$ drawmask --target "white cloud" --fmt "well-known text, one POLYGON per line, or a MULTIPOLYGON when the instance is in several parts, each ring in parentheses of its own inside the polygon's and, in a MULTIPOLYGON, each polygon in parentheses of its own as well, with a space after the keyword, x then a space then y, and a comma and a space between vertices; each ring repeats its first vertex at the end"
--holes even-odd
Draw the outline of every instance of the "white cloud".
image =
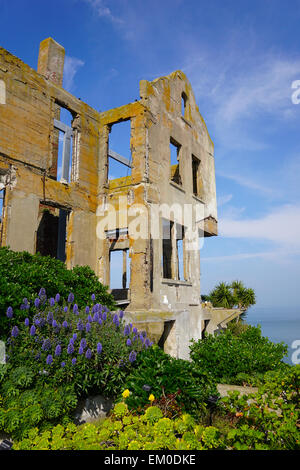
POLYGON ((226 194, 228 195, 219 196, 217 202, 217 206, 220 207, 226 204, 231 201, 231 200, 233 196, 232 194, 226 194))
POLYGON ((66 90, 70 91, 73 89, 74 85, 74 79, 78 69, 84 65, 84 62, 78 58, 66 56, 65 58, 64 69, 64 86, 66 90))
POLYGON ((121 18, 114 15, 113 14, 110 8, 106 6, 105 2, 102 0, 83 0, 87 3, 90 4, 90 5, 99 17, 108 18, 111 22, 119 24, 123 24, 124 21, 121 18))
POLYGON ((268 260, 275 260, 279 259, 282 260, 282 258, 290 256, 300 255, 300 250, 286 250, 288 251, 280 250, 262 252, 244 253, 235 254, 219 256, 203 257, 202 256, 201 261, 210 262, 218 262, 235 261, 239 261, 247 259, 253 259, 258 258, 268 260))
POLYGON ((292 204, 279 207, 276 208, 264 217, 255 219, 247 219, 221 218, 219 221, 220 236, 226 237, 267 240, 276 244, 280 247, 290 250, 292 248, 300 248, 300 205, 290 205, 292 204))

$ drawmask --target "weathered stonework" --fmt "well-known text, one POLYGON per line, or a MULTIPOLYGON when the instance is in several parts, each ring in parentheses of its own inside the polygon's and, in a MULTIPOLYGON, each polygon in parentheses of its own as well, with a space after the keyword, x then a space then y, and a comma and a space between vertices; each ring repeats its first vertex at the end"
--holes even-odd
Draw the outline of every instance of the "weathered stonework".
POLYGON ((217 235, 217 216, 214 159, 214 148, 203 119, 199 112, 191 86, 185 75, 180 70, 151 82, 144 80, 140 81, 140 100, 105 112, 98 112, 62 88, 64 49, 50 37, 41 43, 37 72, 0 47, 0 190, 5 189, 1 230, 1 245, 34 253, 38 250, 64 260, 69 268, 78 265, 89 265, 97 274, 101 282, 110 285, 110 254, 114 249, 129 253, 130 265, 130 285, 126 288, 126 264, 124 256, 124 284, 115 294, 129 321, 145 330, 171 354, 177 357, 188 358, 190 340, 200 338, 204 327, 200 293, 200 261, 197 238, 217 235), (127 165, 131 174, 109 181, 108 176, 110 157, 109 138, 112 125, 130 119, 131 127, 130 144, 131 158, 127 165), (72 135, 72 164, 69 180, 59 180, 58 169, 59 129, 65 129, 59 117, 63 107, 72 114, 72 123, 64 133, 72 135), (170 165, 170 145, 176 146, 178 153, 178 163, 170 165), (192 212, 192 219, 182 218, 176 209, 186 207, 192 212), (170 240, 166 241, 164 229, 166 222, 170 230, 170 240), (182 248, 181 273, 179 273, 179 244, 182 248))

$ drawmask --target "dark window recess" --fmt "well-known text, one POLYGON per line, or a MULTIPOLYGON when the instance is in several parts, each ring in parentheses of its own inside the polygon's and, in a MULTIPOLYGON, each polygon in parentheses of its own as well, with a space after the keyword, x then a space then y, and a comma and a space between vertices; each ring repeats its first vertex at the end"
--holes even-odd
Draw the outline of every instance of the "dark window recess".
POLYGON ((173 222, 163 219, 162 224, 163 237, 162 238, 162 262, 163 274, 163 278, 168 279, 173 279, 172 266, 172 242, 173 222))
POLYGON ((44 256, 50 256, 58 259, 64 262, 66 259, 66 230, 68 211, 61 209, 51 207, 47 208, 43 208, 40 222, 38 227, 36 241, 36 252, 44 256))
POLYGON ((164 330, 162 335, 158 343, 158 346, 163 349, 164 349, 165 343, 171 331, 174 326, 175 322, 175 320, 170 320, 172 321, 168 321, 164 322, 164 330))
POLYGON ((181 96, 181 112, 182 116, 186 117, 187 101, 187 95, 183 92, 181 96))
POLYGON ((180 152, 181 146, 175 140, 171 138, 170 141, 170 154, 171 174, 171 181, 173 181, 181 186, 182 182, 180 172, 180 164, 179 166, 180 152))
POLYGON ((193 194, 199 197, 200 193, 200 160, 197 158, 193 156, 192 157, 192 166, 193 186, 193 194))

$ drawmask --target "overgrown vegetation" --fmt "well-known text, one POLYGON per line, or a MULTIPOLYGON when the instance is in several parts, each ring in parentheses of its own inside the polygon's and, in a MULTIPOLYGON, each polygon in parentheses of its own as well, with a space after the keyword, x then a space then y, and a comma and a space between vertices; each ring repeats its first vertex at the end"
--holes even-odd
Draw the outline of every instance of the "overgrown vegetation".
POLYGON ((15 322, 22 323, 28 315, 27 309, 27 305, 33 305, 37 293, 41 287, 45 288, 49 297, 54 297, 58 292, 65 300, 71 292, 76 292, 76 301, 80 309, 84 307, 92 292, 97 302, 107 306, 110 309, 114 308, 114 301, 112 297, 108 292, 107 288, 99 282, 94 272, 87 266, 81 267, 77 266, 70 270, 67 269, 63 262, 52 258, 48 256, 42 256, 39 254, 32 255, 26 252, 14 252, 3 246, 0 251, 0 338, 5 340, 10 328, 10 322, 6 315, 7 307, 11 306, 15 314, 15 322), (27 299, 28 303, 21 302, 22 299, 27 299))
POLYGON ((243 379, 243 375, 251 376, 264 373, 270 370, 273 370, 287 366, 281 362, 287 352, 287 346, 283 343, 273 343, 267 338, 262 336, 260 327, 245 325, 237 335, 233 327, 221 332, 217 335, 206 335, 204 339, 192 343, 191 348, 191 358, 196 367, 201 371, 213 374, 214 378, 220 383, 235 383, 239 384, 243 379))

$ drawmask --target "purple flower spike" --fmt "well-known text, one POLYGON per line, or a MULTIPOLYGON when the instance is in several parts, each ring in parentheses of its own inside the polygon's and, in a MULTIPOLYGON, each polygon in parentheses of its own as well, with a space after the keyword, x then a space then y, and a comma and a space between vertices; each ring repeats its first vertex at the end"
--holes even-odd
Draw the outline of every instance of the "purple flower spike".
POLYGON ((131 346, 132 343, 130 339, 128 338, 126 342, 127 346, 131 346))
POLYGON ((35 307, 38 308, 40 304, 41 303, 40 298, 36 298, 34 302, 35 307))
POLYGON ((101 354, 102 350, 102 345, 103 344, 99 343, 97 345, 97 354, 101 354))
POLYGON ((116 313, 113 317, 113 323, 116 323, 118 320, 119 319, 117 314, 116 313))
POLYGON ((70 293, 68 297, 68 303, 73 303, 74 299, 74 294, 72 293, 70 293))
POLYGON ((93 319, 91 320, 94 322, 98 322, 99 320, 99 315, 97 311, 94 315, 93 319))
POLYGON ((73 340, 76 341, 77 339, 77 335, 75 332, 73 335, 73 340))
POLYGON ((84 349, 86 347, 87 343, 85 338, 82 338, 80 343, 80 347, 82 347, 84 349))
POLYGON ((92 322, 93 320, 92 316, 90 315, 88 315, 88 319, 87 317, 88 322, 92 322))
POLYGON ((50 349, 51 347, 51 342, 49 338, 45 340, 44 341, 42 345, 42 350, 46 351, 50 349))
POLYGON ((68 328, 68 324, 66 320, 64 320, 62 324, 62 325, 64 328, 68 328))
POLYGON ((73 354, 74 350, 74 347, 72 343, 70 342, 67 349, 67 353, 69 354, 73 354))
POLYGON ((87 306, 85 308, 85 313, 88 314, 89 314, 90 308, 91 307, 87 306))
POLYGON ((61 354, 61 346, 59 345, 57 345, 55 351, 55 356, 60 356, 61 354))
POLYGON ((72 365, 75 365, 77 361, 76 357, 75 359, 74 357, 71 362, 72 362, 72 365))
POLYGON ((50 306, 53 307, 55 304, 55 299, 54 298, 50 298, 49 301, 50 306))
POLYGON ((129 355, 129 360, 132 364, 136 359, 136 353, 135 351, 131 351, 131 353, 129 355))
POLYGON ((128 336, 130 333, 130 329, 129 325, 126 325, 124 329, 124 336, 128 336))
POLYGON ((57 328, 58 325, 55 319, 52 321, 52 326, 53 328, 57 328))
POLYGON ((62 368, 64 368, 66 364, 65 362, 62 362, 61 365, 62 368))
POLYGON ((52 355, 48 355, 46 359, 46 363, 49 365, 51 365, 53 361, 53 359, 52 355))
POLYGON ((77 314, 78 312, 78 305, 75 303, 73 307, 73 313, 77 314))
POLYGON ((90 360, 92 356, 92 352, 91 349, 87 349, 86 354, 85 352, 85 357, 90 360))
POLYGON ((24 322, 25 326, 28 327, 29 325, 29 318, 26 318, 24 322))
POLYGON ((11 319, 13 316, 13 310, 11 306, 10 305, 7 309, 6 316, 11 319))
POLYGON ((66 313, 68 312, 68 308, 66 305, 63 310, 65 314, 66 313))
POLYGON ((84 326, 82 320, 80 319, 77 324, 77 328, 79 331, 83 331, 84 330, 84 326))
POLYGON ((90 332, 91 328, 91 324, 88 322, 86 325, 86 332, 90 332))
POLYGON ((107 315, 105 311, 102 315, 102 320, 105 321, 106 321, 107 317, 107 315))
POLYGON ((19 330, 17 326, 14 326, 12 329, 11 336, 13 336, 15 339, 19 334, 19 330))
POLYGON ((39 295, 40 298, 45 296, 46 294, 46 292, 44 288, 41 288, 38 295, 39 295))
POLYGON ((133 333, 136 334, 138 330, 137 329, 135 326, 132 330, 133 333))
POLYGON ((93 294, 91 295, 91 299, 94 303, 96 296, 95 298, 95 294, 93 294))
POLYGON ((98 323, 99 325, 103 325, 101 324, 103 323, 101 318, 99 318, 98 323))
POLYGON ((124 311, 121 310, 119 313, 119 317, 121 320, 124 316, 124 311))
POLYGON ((30 329, 30 335, 33 336, 35 335, 36 331, 36 329, 34 325, 32 325, 30 329))
POLYGON ((57 304, 60 300, 60 295, 58 292, 55 297, 55 301, 57 304))
POLYGON ((82 346, 80 346, 79 349, 78 353, 80 354, 78 355, 82 355, 84 352, 84 350, 82 346))

